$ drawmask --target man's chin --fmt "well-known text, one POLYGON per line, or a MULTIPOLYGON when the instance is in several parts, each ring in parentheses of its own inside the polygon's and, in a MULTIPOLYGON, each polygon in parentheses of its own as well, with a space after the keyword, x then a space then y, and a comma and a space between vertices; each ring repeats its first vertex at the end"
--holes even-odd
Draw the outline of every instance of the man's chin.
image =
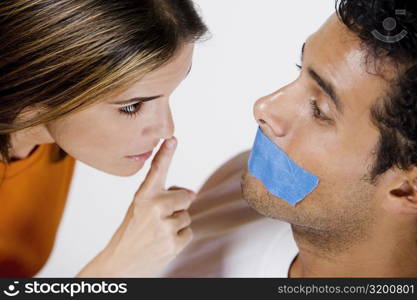
POLYGON ((245 169, 242 175, 241 179, 241 183, 242 197, 248 204, 251 207, 259 213, 267 217, 283 221, 290 222, 296 219, 296 208, 284 200, 280 198, 276 197, 269 193, 260 181, 254 177, 245 169))

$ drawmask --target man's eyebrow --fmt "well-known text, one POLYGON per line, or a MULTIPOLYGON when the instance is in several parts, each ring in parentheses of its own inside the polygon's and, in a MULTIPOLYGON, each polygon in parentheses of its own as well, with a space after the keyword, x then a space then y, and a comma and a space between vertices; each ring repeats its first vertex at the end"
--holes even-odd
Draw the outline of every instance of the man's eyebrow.
POLYGON ((132 98, 128 100, 126 100, 115 102, 110 103, 112 104, 117 104, 119 105, 124 104, 128 104, 136 102, 146 102, 150 101, 163 97, 163 95, 157 95, 159 96, 143 97, 138 97, 132 98))
MULTIPOLYGON (((335 91, 334 87, 330 82, 326 80, 310 67, 308 67, 307 70, 308 73, 312 78, 320 87, 324 92, 328 95, 335 105, 339 113, 343 113, 343 104, 335 91)), ((301 61, 303 61, 305 53, 306 43, 308 42, 305 42, 302 47, 301 54, 301 61)))
POLYGON ((304 53, 306 42, 304 42, 301 50, 301 61, 303 61, 304 55, 304 53))
POLYGON ((310 67, 308 67, 308 73, 318 85, 322 88, 324 92, 328 95, 335 105, 338 111, 341 113, 343 112, 343 105, 335 91, 335 89, 333 85, 328 81, 324 79, 314 70, 310 67))

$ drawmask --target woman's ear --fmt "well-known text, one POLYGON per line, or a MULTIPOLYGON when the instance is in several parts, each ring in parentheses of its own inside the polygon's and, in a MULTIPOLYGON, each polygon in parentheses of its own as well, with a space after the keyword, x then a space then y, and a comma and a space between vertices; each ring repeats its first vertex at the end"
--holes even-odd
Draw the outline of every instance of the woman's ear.
POLYGON ((393 213, 400 215, 417 215, 417 168, 413 166, 412 170, 407 171, 403 171, 397 170, 398 174, 393 182, 386 195, 386 199, 384 201, 384 205, 385 209, 393 213))

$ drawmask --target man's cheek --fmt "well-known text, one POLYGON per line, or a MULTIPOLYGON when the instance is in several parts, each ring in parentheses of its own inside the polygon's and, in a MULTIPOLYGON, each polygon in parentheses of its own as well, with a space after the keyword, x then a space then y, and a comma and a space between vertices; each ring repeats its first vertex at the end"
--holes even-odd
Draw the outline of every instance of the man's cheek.
POLYGON ((259 180, 272 195, 286 201, 293 206, 300 202, 318 186, 319 180, 318 176, 304 169, 298 165, 281 149, 265 136, 259 127, 255 140, 248 162, 248 170, 250 174, 259 180))

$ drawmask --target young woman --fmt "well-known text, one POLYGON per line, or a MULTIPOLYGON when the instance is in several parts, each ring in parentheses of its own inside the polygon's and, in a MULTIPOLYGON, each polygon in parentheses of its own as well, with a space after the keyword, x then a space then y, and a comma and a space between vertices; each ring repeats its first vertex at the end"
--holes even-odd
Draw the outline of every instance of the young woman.
POLYGON ((188 244, 192 237, 188 208, 195 195, 192 191, 177 187, 165 189, 165 177, 176 145, 169 103, 169 96, 190 71, 194 43, 204 35, 206 28, 190 0, 125 0, 109 1, 101 0, 1 0, 0 8, 0 160, 0 275, 4 277, 32 277, 42 268, 49 256, 64 207, 76 159, 104 172, 120 176, 130 176, 139 171, 161 139, 165 140, 155 157, 148 175, 135 194, 124 220, 108 244, 77 276, 82 277, 120 277, 153 276, 188 244))

